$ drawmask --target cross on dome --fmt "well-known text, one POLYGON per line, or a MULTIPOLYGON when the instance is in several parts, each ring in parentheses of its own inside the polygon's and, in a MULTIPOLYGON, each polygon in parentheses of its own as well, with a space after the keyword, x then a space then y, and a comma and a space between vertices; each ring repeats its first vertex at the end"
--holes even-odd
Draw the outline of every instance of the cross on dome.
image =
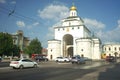
POLYGON ((71 10, 76 10, 78 9, 74 6, 74 2, 72 6, 70 9, 71 10))

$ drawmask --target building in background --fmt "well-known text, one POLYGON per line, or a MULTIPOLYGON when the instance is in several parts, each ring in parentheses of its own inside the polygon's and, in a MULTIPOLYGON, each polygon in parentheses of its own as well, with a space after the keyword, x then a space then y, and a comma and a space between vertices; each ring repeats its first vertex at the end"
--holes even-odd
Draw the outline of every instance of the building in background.
POLYGON ((110 56, 115 56, 120 57, 120 44, 116 44, 110 43, 112 44, 104 44, 103 47, 103 55, 107 56, 112 55, 110 56))
POLYGON ((21 57, 23 57, 27 55, 23 54, 23 49, 29 45, 30 39, 29 38, 24 36, 24 34, 22 30, 19 30, 15 33, 17 34, 12 34, 13 40, 13 44, 18 46, 20 49, 21 57))
POLYGON ((48 58, 52 60, 56 59, 55 58, 60 56, 65 57, 71 57, 77 55, 78 55, 90 58, 91 59, 101 59, 101 53, 102 49, 101 44, 101 40, 98 38, 94 36, 92 36, 90 30, 84 25, 84 21, 79 17, 78 18, 77 12, 77 8, 73 5, 70 9, 69 16, 66 18, 62 20, 62 22, 61 26, 58 26, 54 27, 54 39, 50 40, 48 40, 48 58))

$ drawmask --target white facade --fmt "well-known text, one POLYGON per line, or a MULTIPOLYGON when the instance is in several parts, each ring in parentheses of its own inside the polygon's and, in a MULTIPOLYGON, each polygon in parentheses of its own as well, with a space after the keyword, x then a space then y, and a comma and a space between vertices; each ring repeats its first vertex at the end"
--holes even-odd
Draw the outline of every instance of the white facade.
POLYGON ((54 32, 55 38, 53 40, 49 40, 48 43, 48 58, 52 60, 56 59, 55 58, 60 56, 69 57, 76 55, 84 55, 84 57, 87 57, 93 59, 100 59, 101 55, 100 57, 101 52, 100 52, 101 50, 100 49, 101 43, 99 39, 94 37, 95 38, 91 37, 91 32, 89 30, 84 24, 83 20, 79 17, 77 15, 77 10, 75 6, 73 6, 70 8, 70 12, 69 17, 66 18, 62 20, 62 24, 63 25, 59 26, 54 27, 55 34, 54 32))
POLYGON ((115 56, 115 53, 118 53, 116 54, 119 58, 120 56, 120 44, 106 44, 104 45, 103 46, 103 53, 107 56, 112 55, 110 56, 115 56))

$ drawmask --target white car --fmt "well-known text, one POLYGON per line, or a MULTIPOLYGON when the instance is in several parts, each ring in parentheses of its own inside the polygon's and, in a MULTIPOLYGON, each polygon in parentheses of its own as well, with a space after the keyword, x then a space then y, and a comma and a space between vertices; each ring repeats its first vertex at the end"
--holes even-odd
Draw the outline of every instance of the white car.
POLYGON ((20 68, 21 69, 27 67, 37 67, 38 65, 36 62, 29 59, 20 59, 16 60, 10 62, 10 67, 14 68, 12 69, 16 68, 20 68))
POLYGON ((65 57, 58 57, 54 60, 57 62, 70 62, 70 59, 65 57))

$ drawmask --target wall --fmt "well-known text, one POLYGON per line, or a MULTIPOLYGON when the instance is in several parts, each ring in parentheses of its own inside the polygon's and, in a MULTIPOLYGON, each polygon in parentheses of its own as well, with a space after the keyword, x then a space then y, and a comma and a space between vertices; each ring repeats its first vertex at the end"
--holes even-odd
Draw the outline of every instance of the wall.
POLYGON ((49 40, 48 43, 48 57, 47 55, 48 59, 52 60, 51 59, 53 60, 57 57, 61 56, 61 42, 58 40, 49 40), (52 59, 51 57, 52 54, 52 59))

